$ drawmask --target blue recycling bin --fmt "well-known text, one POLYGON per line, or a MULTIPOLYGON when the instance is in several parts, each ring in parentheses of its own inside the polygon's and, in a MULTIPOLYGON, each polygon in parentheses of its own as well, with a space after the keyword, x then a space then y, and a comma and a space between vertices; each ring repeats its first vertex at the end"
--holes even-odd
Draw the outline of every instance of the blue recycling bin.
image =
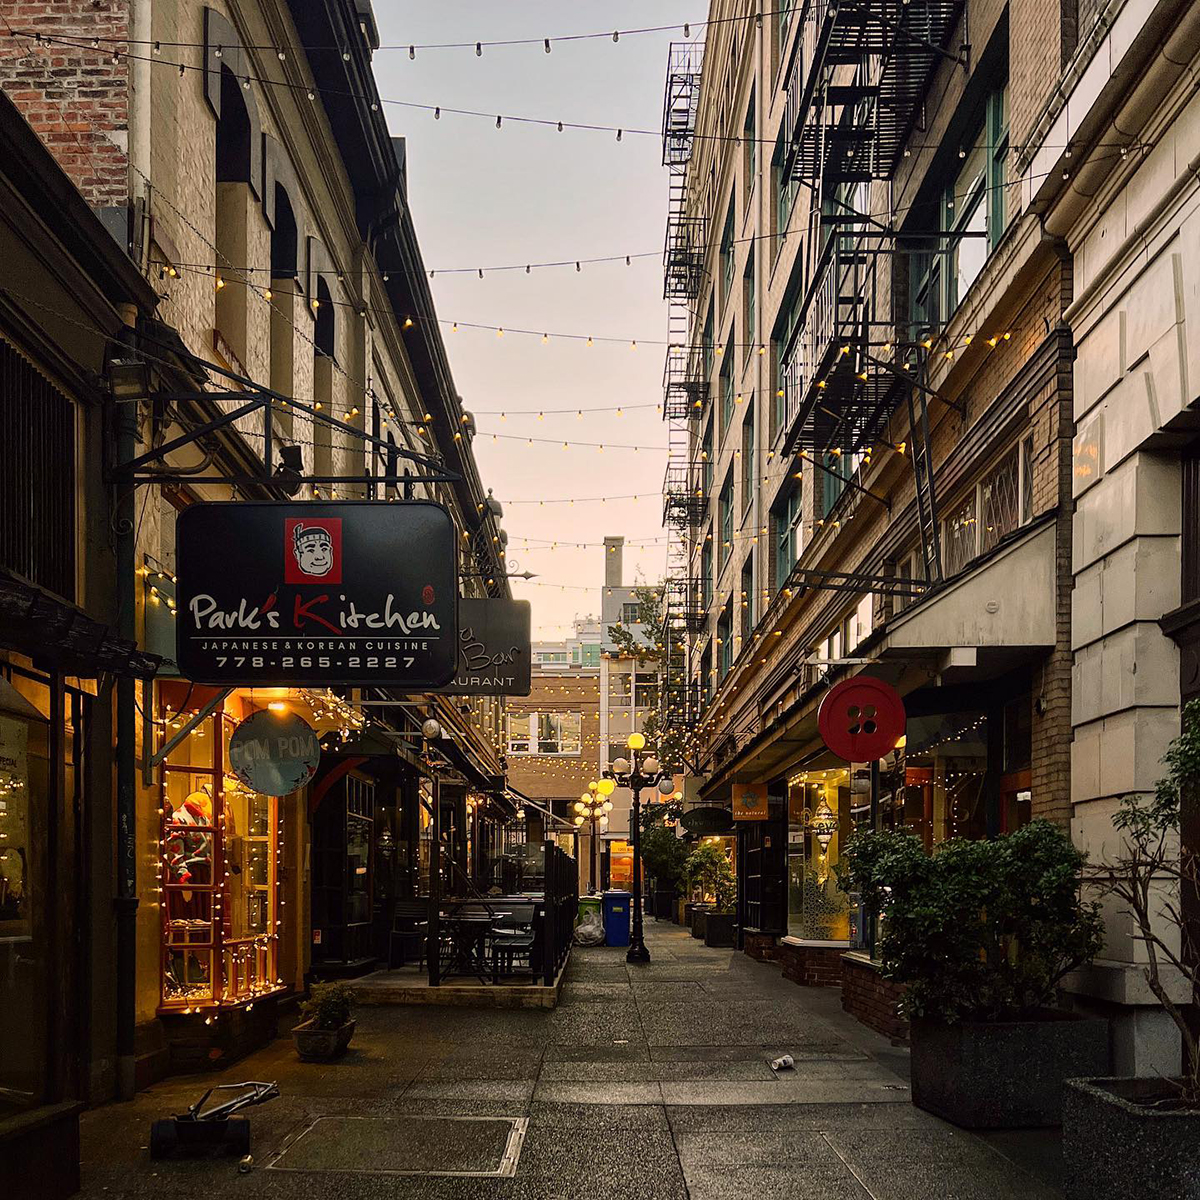
POLYGON ((606 945, 614 947, 630 945, 631 902, 632 893, 622 890, 608 890, 603 893, 602 902, 606 945))

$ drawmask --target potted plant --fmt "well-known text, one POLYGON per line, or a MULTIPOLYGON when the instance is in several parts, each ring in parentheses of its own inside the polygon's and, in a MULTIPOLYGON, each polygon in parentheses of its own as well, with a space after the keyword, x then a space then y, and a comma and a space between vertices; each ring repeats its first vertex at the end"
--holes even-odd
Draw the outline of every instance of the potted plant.
POLYGON ((304 1061, 325 1061, 343 1053, 348 1046, 356 1026, 352 1013, 355 996, 352 989, 342 982, 312 985, 310 996, 301 1006, 301 1014, 304 1020, 293 1029, 293 1038, 299 1057, 304 1061))
POLYGON ((1173 1077, 1080 1078, 1067 1081, 1063 1110, 1064 1189, 1073 1200, 1125 1200, 1128 1196, 1200 1196, 1200 1039, 1195 1016, 1200 1010, 1200 847, 1194 841, 1200 815, 1200 701, 1190 701, 1184 708, 1181 734, 1170 746, 1163 760, 1166 769, 1151 798, 1124 796, 1112 821, 1121 838, 1120 850, 1093 868, 1096 882, 1133 922, 1135 938, 1145 947, 1144 975, 1148 988, 1179 1032, 1182 1053, 1179 1074, 1173 1077))
POLYGON ((647 872, 653 879, 654 914, 657 920, 669 919, 674 912, 675 904, 687 857, 687 848, 672 830, 659 824, 643 832, 641 840, 642 857, 647 872))
POLYGON ((1011 834, 988 840, 950 839, 930 855, 912 831, 860 833, 849 841, 839 873, 842 888, 861 893, 866 911, 883 919, 880 951, 883 975, 906 985, 901 1009, 911 1022, 912 1103, 968 1129, 1058 1125, 1061 1119, 1063 1082, 1109 1062, 1107 1022, 1077 1017, 1052 1005, 1058 983, 1070 971, 1092 959, 1103 944, 1098 906, 1081 899, 1082 855, 1059 828, 1040 819, 1011 834))
POLYGON ((686 867, 689 886, 697 888, 705 902, 692 908, 692 936, 702 940, 709 946, 732 946, 735 916, 733 907, 736 894, 736 880, 728 861, 720 845, 712 842, 700 842, 687 858, 686 867))

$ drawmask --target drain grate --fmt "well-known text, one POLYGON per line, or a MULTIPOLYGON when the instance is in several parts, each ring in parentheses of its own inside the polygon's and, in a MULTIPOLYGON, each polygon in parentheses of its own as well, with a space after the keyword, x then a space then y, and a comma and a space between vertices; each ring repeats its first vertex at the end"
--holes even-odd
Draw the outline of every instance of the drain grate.
POLYGON ((316 1119, 283 1149, 267 1169, 286 1171, 400 1175, 504 1177, 514 1176, 526 1133, 528 1118, 395 1116, 389 1117, 355 1117, 331 1116, 316 1119))

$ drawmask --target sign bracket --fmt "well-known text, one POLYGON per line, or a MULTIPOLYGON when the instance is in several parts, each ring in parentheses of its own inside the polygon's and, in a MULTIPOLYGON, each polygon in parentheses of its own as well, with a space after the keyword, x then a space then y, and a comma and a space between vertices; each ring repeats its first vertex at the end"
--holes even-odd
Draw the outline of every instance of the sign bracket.
POLYGON ((222 689, 204 705, 156 752, 144 760, 144 775, 163 762, 166 758, 198 725, 215 711, 233 691, 230 686, 222 689))

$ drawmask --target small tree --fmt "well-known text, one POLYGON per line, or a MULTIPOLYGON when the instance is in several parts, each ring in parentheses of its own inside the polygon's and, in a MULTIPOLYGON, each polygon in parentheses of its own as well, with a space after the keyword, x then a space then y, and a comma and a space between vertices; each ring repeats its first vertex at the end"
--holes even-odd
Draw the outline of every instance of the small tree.
POLYGON ((930 855, 912 831, 867 831, 850 838, 839 869, 839 886, 860 893, 867 911, 885 918, 880 946, 884 974, 907 985, 902 1007, 907 1015, 951 1023, 966 1019, 993 1020, 1029 1014, 1048 1003, 1062 977, 1097 954, 1103 942, 1098 907, 1080 899, 1083 857, 1061 830, 1040 819, 1011 834, 991 840, 950 839, 930 855))
POLYGON ((672 889, 678 890, 683 878, 688 854, 687 847, 671 830, 659 825, 645 832, 641 838, 642 858, 647 871, 655 880, 658 887, 663 890, 672 889))
POLYGON ((736 879, 727 858, 719 845, 709 842, 701 842, 689 855, 686 862, 685 882, 688 889, 699 889, 703 897, 712 897, 718 912, 732 910, 736 896, 736 879))
POLYGON ((1150 798, 1123 796, 1112 824, 1124 836, 1120 852, 1098 866, 1094 874, 1102 890, 1123 903, 1147 952, 1144 975, 1152 993, 1178 1029, 1183 1047, 1182 1102, 1200 1108, 1200 1039, 1195 1021, 1200 1009, 1200 865, 1197 860, 1198 847, 1180 843, 1181 826, 1190 829, 1195 823, 1195 807, 1200 801, 1200 701, 1190 701, 1183 710, 1182 734, 1172 742, 1162 761, 1167 768, 1150 798), (1168 973, 1180 976, 1190 1000, 1186 1004, 1173 1001, 1166 977, 1168 973))

